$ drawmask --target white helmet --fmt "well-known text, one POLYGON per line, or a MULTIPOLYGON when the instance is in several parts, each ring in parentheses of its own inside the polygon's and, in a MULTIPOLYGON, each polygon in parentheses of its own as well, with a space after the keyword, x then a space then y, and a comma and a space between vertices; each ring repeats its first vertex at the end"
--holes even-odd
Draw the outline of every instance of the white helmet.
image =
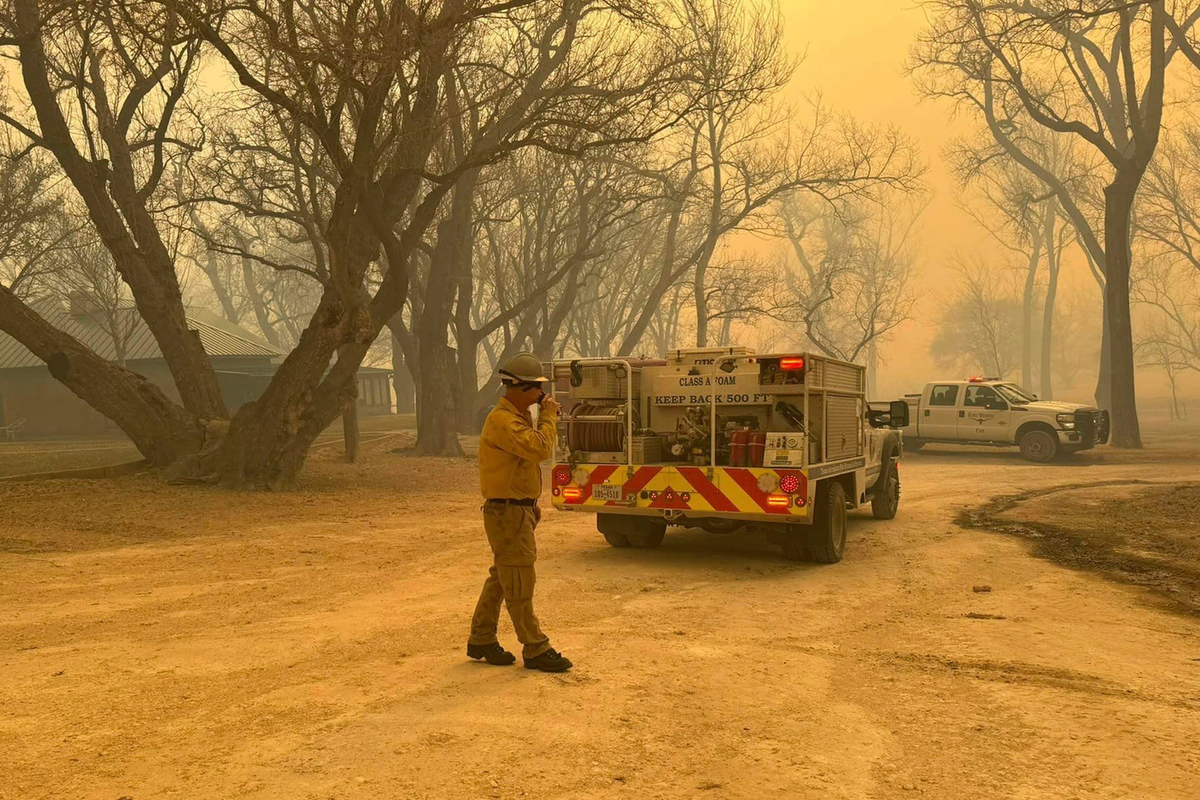
POLYGON ((536 355, 526 352, 522 352, 513 357, 502 367, 498 371, 498 377, 503 381, 519 383, 541 383, 551 380, 544 375, 544 369, 541 361, 536 355))

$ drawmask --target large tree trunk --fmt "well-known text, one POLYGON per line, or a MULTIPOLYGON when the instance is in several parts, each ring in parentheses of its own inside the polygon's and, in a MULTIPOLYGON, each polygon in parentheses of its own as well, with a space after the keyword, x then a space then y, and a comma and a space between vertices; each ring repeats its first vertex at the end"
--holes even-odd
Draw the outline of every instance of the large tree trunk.
POLYGON ((84 401, 117 424, 151 463, 164 466, 200 449, 204 443, 205 428, 196 417, 174 403, 154 384, 144 377, 102 358, 72 337, 56 329, 23 303, 8 289, 0 285, 0 328, 48 364, 52 376, 84 401))
POLYGON ((250 485, 272 489, 293 487, 313 441, 357 399, 357 372, 369 348, 382 326, 361 282, 368 266, 378 256, 379 244, 352 189, 336 199, 329 223, 329 241, 332 284, 325 289, 312 319, 260 398, 241 407, 231 422, 228 434, 215 453, 203 454, 193 471, 216 475, 226 486, 250 485), (330 362, 336 352, 338 358, 331 369, 330 362))
POLYGON ((1107 311, 1108 303, 1106 290, 1105 292, 1101 311, 1102 321, 1100 351, 1096 391, 1094 395, 1097 407, 1111 412, 1112 405, 1111 400, 1111 358, 1109 317, 1107 311))
POLYGON ((293 488, 312 442, 357 399, 357 372, 377 331, 372 328, 368 311, 362 307, 349 311, 327 291, 314 315, 315 324, 309 324, 259 400, 243 405, 231 421, 229 432, 210 464, 202 457, 198 472, 217 475, 228 486, 250 485, 270 489, 293 488), (334 352, 339 354, 332 368, 328 366, 334 352))
POLYGON ((1112 183, 1105 190, 1106 315, 1109 325, 1109 341, 1111 408, 1114 447, 1137 448, 1142 446, 1136 405, 1135 366, 1130 303, 1130 277, 1131 263, 1130 228, 1131 212, 1138 185, 1118 172, 1112 183))
POLYGON ((437 227, 437 239, 431 259, 422 312, 415 331, 418 342, 418 428, 416 448, 419 454, 462 456, 458 435, 460 422, 458 381, 453 349, 449 345, 449 330, 460 270, 469 268, 473 247, 473 202, 480 171, 473 170, 462 177, 455 186, 448 216, 437 227))
POLYGON ((429 455, 463 456, 463 451, 458 436, 458 397, 460 393, 456 384, 455 350, 444 343, 431 346, 423 343, 421 347, 421 373, 418 406, 418 435, 416 449, 419 454, 429 455))
POLYGON ((468 326, 467 332, 458 334, 457 370, 458 369, 457 383, 461 390, 461 400, 458 407, 459 417, 459 430, 467 433, 478 434, 482 428, 483 417, 477 399, 479 395, 478 355, 479 345, 474 333, 468 326))

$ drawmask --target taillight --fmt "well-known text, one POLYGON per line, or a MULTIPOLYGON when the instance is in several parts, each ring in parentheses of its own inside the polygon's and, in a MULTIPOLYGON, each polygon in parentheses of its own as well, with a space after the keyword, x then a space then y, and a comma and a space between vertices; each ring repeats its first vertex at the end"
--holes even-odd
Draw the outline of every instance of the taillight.
POLYGON ((803 357, 781 357, 779 364, 781 370, 790 371, 800 370, 804 368, 805 364, 803 357))
POLYGON ((571 468, 567 465, 559 465, 554 468, 552 472, 552 484, 555 486, 563 486, 571 482, 571 468))
POLYGON ((784 493, 791 495, 796 493, 800 490, 801 482, 799 474, 790 472, 780 475, 779 490, 784 493))
POLYGON ((768 496, 767 501, 768 506, 775 507, 788 507, 791 503, 791 498, 786 495, 780 495, 774 494, 768 496))
POLYGON ((581 489, 577 488, 566 488, 562 490, 562 494, 565 500, 577 500, 581 498, 583 493, 581 489))

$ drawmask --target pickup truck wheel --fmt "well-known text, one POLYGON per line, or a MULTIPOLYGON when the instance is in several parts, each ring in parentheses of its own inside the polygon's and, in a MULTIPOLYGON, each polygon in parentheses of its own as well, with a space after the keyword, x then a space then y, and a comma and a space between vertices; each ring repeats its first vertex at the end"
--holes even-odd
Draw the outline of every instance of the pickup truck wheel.
POLYGON ((1019 442, 1020 452, 1025 459, 1038 463, 1047 463, 1051 461, 1057 456, 1059 447, 1057 438, 1051 431, 1039 428, 1035 428, 1027 431, 1022 435, 1019 442))
POLYGON ((811 532, 810 549, 813 560, 822 563, 832 564, 840 561, 843 556, 847 532, 847 512, 845 491, 841 484, 835 480, 831 480, 818 488, 816 515, 811 532))
POLYGON ((872 498, 872 510, 874 518, 882 520, 891 520, 896 516, 900 500, 901 487, 898 472, 894 463, 888 463, 886 467, 887 471, 883 486, 878 489, 872 498))

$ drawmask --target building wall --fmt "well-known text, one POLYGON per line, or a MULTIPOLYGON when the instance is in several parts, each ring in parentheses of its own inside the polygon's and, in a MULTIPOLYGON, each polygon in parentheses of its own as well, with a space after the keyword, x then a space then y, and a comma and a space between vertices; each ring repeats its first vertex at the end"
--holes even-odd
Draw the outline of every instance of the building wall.
POLYGON ((360 374, 358 381, 358 395, 357 404, 360 415, 377 415, 393 413, 390 375, 385 373, 360 374))
MULTIPOLYGON (((89 406, 51 376, 45 366, 0 370, 0 425, 7 425, 22 419, 27 420, 21 434, 26 438, 96 436, 118 430, 116 425, 89 406)), ((260 397, 274 373, 275 365, 262 358, 216 357, 212 359, 222 393, 231 414, 243 404, 260 397)), ((371 373, 360 375, 358 407, 361 415, 389 414, 393 411, 389 373, 371 373)), ((180 398, 164 360, 157 359, 129 363, 129 368, 143 375, 160 387, 169 398, 178 403, 180 398)))
MULTIPOLYGON (((78 397, 51 376, 45 366, 0 370, 0 425, 7 425, 22 419, 27 420, 21 434, 25 438, 91 436, 105 434, 118 430, 117 426, 78 397)), ((261 395, 273 372, 273 368, 268 359, 219 357, 213 359, 222 393, 231 413, 243 403, 261 395), (257 374, 237 374, 242 370, 256 370, 257 374)), ((180 397, 164 360, 156 359, 128 363, 129 368, 152 381, 173 401, 179 403, 180 397)))
POLYGON ((49 371, 44 366, 0 371, 0 393, 3 397, 3 419, 0 424, 8 425, 25 418, 26 422, 21 433, 22 437, 84 436, 102 434, 116 430, 116 426, 81 400, 68 389, 50 376, 49 371))

